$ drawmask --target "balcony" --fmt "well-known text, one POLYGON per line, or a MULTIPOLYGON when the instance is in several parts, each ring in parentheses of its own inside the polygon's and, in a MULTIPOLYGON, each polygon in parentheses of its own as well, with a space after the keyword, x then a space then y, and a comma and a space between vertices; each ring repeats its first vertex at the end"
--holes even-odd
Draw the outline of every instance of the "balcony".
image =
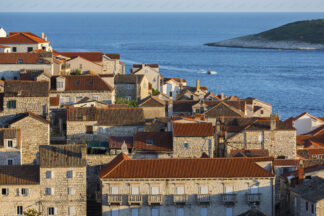
POLYGON ((124 195, 118 194, 108 194, 108 204, 111 205, 116 205, 116 204, 120 205, 122 204, 123 196, 124 195))
POLYGON ((188 203, 189 199, 188 201, 188 195, 184 194, 177 194, 173 195, 173 202, 176 204, 183 204, 188 203))
POLYGON ((128 195, 128 201, 129 205, 142 205, 142 200, 143 202, 142 198, 142 195, 137 195, 139 194, 135 195, 131 194, 132 195, 128 195))
POLYGON ((246 194, 247 198, 247 202, 250 203, 258 204, 261 200, 261 194, 259 193, 248 193, 246 194))
POLYGON ((222 194, 222 198, 223 204, 228 205, 234 205, 236 201, 236 194, 222 194))
POLYGON ((210 195, 208 194, 197 194, 197 202, 200 203, 209 203, 210 201, 210 195))
POLYGON ((161 204, 163 202, 163 198, 161 194, 155 194, 153 195, 148 195, 148 203, 149 205, 156 204, 161 204))

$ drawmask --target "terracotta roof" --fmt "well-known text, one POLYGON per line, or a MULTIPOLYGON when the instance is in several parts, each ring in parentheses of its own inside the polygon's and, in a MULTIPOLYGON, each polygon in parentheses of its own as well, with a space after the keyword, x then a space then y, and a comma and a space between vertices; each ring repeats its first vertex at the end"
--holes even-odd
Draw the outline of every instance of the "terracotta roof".
POLYGON ((49 100, 50 98, 50 106, 59 106, 60 104, 60 97, 58 96, 54 97, 50 97, 49 100))
POLYGON ((194 159, 186 158, 160 159, 130 159, 123 154, 120 154, 111 162, 99 172, 100 178, 178 178, 238 178, 251 177, 270 178, 274 177, 273 175, 253 162, 254 161, 244 158, 198 158, 194 159))
POLYGON ((32 81, 12 80, 8 80, 10 81, 5 81, 4 92, 4 96, 7 97, 48 97, 49 95, 49 83, 46 81, 32 81))
POLYGON ((114 78, 114 83, 117 84, 134 84, 138 83, 139 84, 141 82, 145 75, 126 74, 121 74, 123 75, 116 75, 114 78))
MULTIPOLYGON (((159 68, 159 65, 157 64, 145 64, 145 66, 148 66, 152 68, 159 68)), ((133 68, 142 68, 142 64, 133 64, 133 68)))
MULTIPOLYGON (((72 75, 68 76, 63 76, 65 79, 65 91, 113 91, 114 88, 109 84, 103 80, 100 76, 94 75, 72 75)), ((53 76, 51 80, 51 90, 56 90, 56 80, 57 76, 53 76)))
POLYGON ((116 59, 116 60, 120 59, 120 54, 103 54, 106 56, 111 59, 116 59))
POLYGON ((126 107, 106 108, 84 107, 80 108, 76 107, 74 108, 70 107, 68 110, 68 114, 67 121, 97 121, 99 125, 112 126, 112 125, 116 126, 137 125, 143 125, 145 122, 144 113, 142 108, 130 108, 126 107))
POLYGON ((210 91, 205 95, 204 99, 205 98, 206 98, 210 96, 220 101, 221 101, 221 99, 210 91))
POLYGON ((42 74, 46 76, 50 79, 52 76, 49 72, 42 70, 21 70, 20 73, 20 80, 25 80, 36 81, 38 76, 42 75, 42 74))
POLYGON ((136 132, 134 135, 134 150, 137 151, 153 151, 172 152, 173 148, 172 132, 136 132), (148 141, 153 143, 149 144, 148 141))
POLYGON ((175 100, 177 101, 173 101, 173 112, 182 113, 191 113, 193 112, 192 107, 194 105, 198 103, 198 101, 186 100, 175 100))
MULTIPOLYGON (((50 64, 50 62, 43 58, 46 58, 46 56, 42 56, 40 53, 0 53, 0 64, 42 64, 50 64)), ((51 55, 50 53, 46 53, 47 55, 51 55)), ((52 56, 48 56, 49 58, 52 56)))
POLYGON ((8 46, 0 45, 0 48, 10 48, 10 46, 8 46))
POLYGON ((49 43, 49 42, 34 34, 29 32, 10 32, 9 36, 5 37, 0 37, 0 44, 26 44, 43 43, 49 43))
POLYGON ((31 112, 27 112, 25 113, 20 113, 16 115, 15 116, 15 117, 6 122, 9 125, 13 124, 27 117, 30 117, 41 122, 46 124, 50 124, 51 123, 42 117, 38 115, 31 112))
POLYGON ((82 154, 82 152, 86 152, 86 145, 80 144, 73 144, 71 145, 46 145, 40 146, 39 151, 40 149, 40 166, 43 167, 86 167, 87 163, 86 160, 82 154))
POLYGON ((226 116, 227 117, 243 117, 244 115, 244 113, 240 110, 233 107, 224 102, 219 102, 219 103, 206 111, 205 114, 207 118, 214 118, 226 116))
POLYGON ((305 159, 313 159, 311 158, 315 155, 324 155, 324 148, 309 148, 305 149, 301 149, 297 150, 297 152, 298 156, 299 156, 305 159))
POLYGON ((269 157, 269 151, 266 149, 240 149, 238 150, 231 150, 230 153, 230 157, 269 157))
POLYGON ((322 201, 324 198, 324 192, 323 194, 324 188, 324 179, 317 176, 315 176, 300 184, 290 190, 302 197, 303 199, 311 201, 313 203, 317 203, 318 201, 322 201))
POLYGON ((122 146, 124 142, 125 142, 128 148, 132 148, 133 146, 133 137, 123 136, 110 136, 109 139, 109 149, 121 149, 122 146))
POLYGON ((21 133, 20 129, 16 128, 1 128, 0 131, 0 148, 3 147, 4 147, 4 139, 17 139, 17 145, 20 146, 21 137, 21 133))
POLYGON ((214 129, 212 125, 212 123, 173 123, 173 133, 175 137, 199 137, 214 136, 214 129))
POLYGON ((0 166, 0 185, 36 185, 40 184, 40 181, 39 176, 40 178, 39 166, 35 165, 17 165, 13 166, 0 166))
POLYGON ((324 125, 321 125, 319 126, 315 129, 307 133, 301 135, 308 136, 314 136, 324 133, 324 125))
POLYGON ((79 56, 93 62, 102 62, 103 54, 102 52, 58 52, 56 53, 67 57, 73 58, 79 56))
POLYGON ((165 107, 166 103, 166 101, 159 98, 155 96, 150 96, 141 101, 139 105, 137 106, 142 107, 165 107))
POLYGON ((164 78, 163 81, 165 83, 171 80, 173 80, 180 83, 180 82, 185 83, 186 81, 186 79, 178 78, 164 78))
POLYGON ((299 161, 300 160, 294 159, 274 159, 274 166, 297 166, 299 161))

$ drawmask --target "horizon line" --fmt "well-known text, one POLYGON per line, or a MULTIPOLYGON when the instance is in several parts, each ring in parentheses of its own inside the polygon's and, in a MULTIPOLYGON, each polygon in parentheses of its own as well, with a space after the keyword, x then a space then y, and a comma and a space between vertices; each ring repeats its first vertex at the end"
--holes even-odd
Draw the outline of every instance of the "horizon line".
POLYGON ((0 11, 0 13, 324 13, 324 11, 0 11))

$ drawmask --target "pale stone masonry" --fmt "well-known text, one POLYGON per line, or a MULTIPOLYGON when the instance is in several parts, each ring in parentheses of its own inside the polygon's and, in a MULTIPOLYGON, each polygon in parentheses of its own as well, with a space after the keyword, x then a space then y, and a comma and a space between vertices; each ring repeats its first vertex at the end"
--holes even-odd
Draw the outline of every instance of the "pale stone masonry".
POLYGON ((20 165, 21 163, 21 148, 22 150, 21 141, 21 133, 20 129, 12 128, 1 128, 0 131, 0 165, 20 165))
POLYGON ((166 116, 166 106, 167 102, 166 101, 161 99, 156 96, 151 96, 146 98, 145 98, 138 106, 143 108, 145 119, 149 119, 147 120, 158 118, 162 118, 166 116))
POLYGON ((118 155, 115 159, 100 171, 101 184, 102 188, 102 215, 107 216, 116 215, 120 216, 133 215, 148 215, 171 216, 184 215, 188 216, 205 215, 213 215, 216 211, 218 215, 237 215, 247 211, 254 206, 266 215, 274 216, 274 206, 272 196, 274 193, 274 178, 272 174, 255 164, 253 160, 247 159, 210 159, 206 158, 196 159, 130 159, 124 155, 118 155))
POLYGON ((122 75, 116 75, 114 78, 114 83, 116 90, 116 96, 124 98, 130 100, 135 100, 140 101, 144 99, 149 96, 149 86, 148 81, 145 75, 124 74, 122 75))
POLYGON ((160 91, 161 89, 161 76, 159 70, 159 65, 157 64, 147 64, 141 63, 143 64, 133 64, 133 66, 131 70, 132 74, 141 75, 145 75, 152 88, 156 89, 160 91))

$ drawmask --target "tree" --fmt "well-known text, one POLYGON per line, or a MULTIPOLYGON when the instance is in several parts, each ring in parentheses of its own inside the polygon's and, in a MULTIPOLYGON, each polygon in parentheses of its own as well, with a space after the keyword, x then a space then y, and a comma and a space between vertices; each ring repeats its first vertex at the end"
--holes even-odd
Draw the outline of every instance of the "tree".
POLYGON ((152 88, 152 94, 154 95, 158 95, 160 92, 156 89, 152 88))
POLYGON ((80 69, 76 69, 74 70, 69 74, 74 75, 81 75, 81 70, 80 69))
POLYGON ((41 213, 34 209, 26 209, 28 210, 24 211, 24 216, 41 216, 41 213))
POLYGON ((126 104, 131 107, 137 107, 138 105, 137 101, 135 100, 130 100, 117 96, 115 102, 115 104, 126 104))

